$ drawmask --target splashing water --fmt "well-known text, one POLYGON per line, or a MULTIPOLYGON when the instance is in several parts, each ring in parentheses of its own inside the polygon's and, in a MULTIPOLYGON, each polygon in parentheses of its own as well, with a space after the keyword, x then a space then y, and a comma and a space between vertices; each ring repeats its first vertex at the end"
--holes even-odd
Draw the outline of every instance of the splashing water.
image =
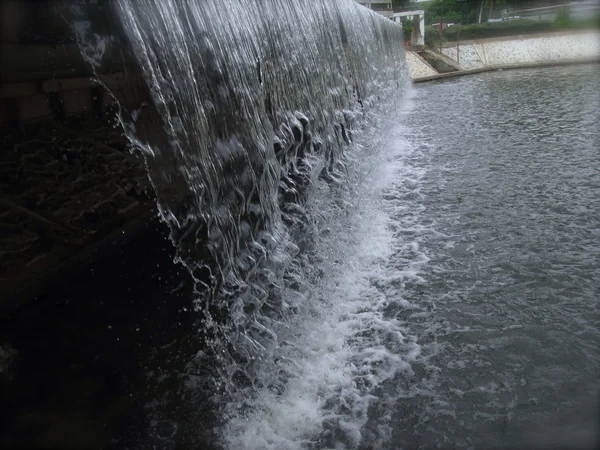
MULTIPOLYGON (((150 2, 117 1, 116 7, 163 123, 168 145, 148 141, 141 148, 147 154, 151 177, 156 188, 161 216, 170 226, 180 260, 195 274, 210 267, 212 295, 202 295, 228 316, 226 333, 238 364, 245 363, 278 345, 272 322, 285 318, 287 311, 299 308, 303 299, 297 286, 298 253, 310 246, 318 229, 306 205, 320 178, 334 185, 341 183, 345 173, 343 151, 369 119, 374 108, 400 96, 406 79, 400 28, 350 1, 253 2, 150 2)), ((218 321, 208 315, 206 326, 214 325, 218 321)))
MULTIPOLYGON (((120 120, 134 148, 144 156, 156 194, 160 216, 169 225, 178 260, 186 266, 196 281, 196 304, 203 317, 202 334, 208 350, 191 363, 197 372, 210 358, 219 374, 213 390, 225 395, 224 417, 230 418, 222 438, 233 447, 285 448, 306 445, 318 438, 323 445, 340 440, 353 447, 361 443, 360 426, 366 422, 372 388, 404 365, 399 356, 392 355, 382 341, 395 342, 407 355, 418 351, 391 323, 384 326, 376 292, 371 292, 366 261, 374 262, 386 254, 386 221, 367 207, 378 184, 367 178, 369 170, 382 165, 380 150, 387 143, 383 132, 398 116, 398 108, 408 86, 401 27, 350 0, 215 0, 161 1, 114 0, 114 11, 147 85, 153 108, 146 106, 128 115, 121 109, 120 120), (281 417, 294 409, 300 422, 293 425, 281 417), (327 362, 322 347, 324 339, 335 358, 327 362), (359 279, 350 283, 349 272, 359 279), (254 421, 262 426, 247 426, 254 421)), ((78 31, 85 55, 97 67, 112 40, 99 43, 85 22, 78 31)))

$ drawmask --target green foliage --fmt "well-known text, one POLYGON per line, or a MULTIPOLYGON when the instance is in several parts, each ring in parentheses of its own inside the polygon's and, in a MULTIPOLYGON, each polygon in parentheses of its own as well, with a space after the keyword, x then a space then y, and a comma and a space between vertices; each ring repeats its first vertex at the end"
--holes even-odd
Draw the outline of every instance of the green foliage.
POLYGON ((407 42, 411 40, 414 29, 414 26, 411 20, 404 20, 403 22, 402 20, 403 33, 404 41, 407 42))
POLYGON ((426 47, 433 48, 439 48, 439 38, 440 40, 439 32, 432 27, 428 25, 425 29, 424 43, 426 47))
POLYGON ((394 10, 397 10, 405 8, 413 1, 411 0, 392 0, 392 6, 394 10))
MULTIPOLYGON (((538 21, 526 19, 522 19, 488 24, 474 24, 461 26, 459 38, 461 41, 470 40, 531 34, 553 32, 559 30, 600 28, 600 15, 583 20, 575 21, 571 20, 565 21, 538 21)), ((425 31, 425 45, 434 48, 439 48, 440 32, 432 27, 428 26, 425 31)), ((445 42, 452 41, 456 41, 457 31, 456 27, 449 27, 442 31, 442 40, 445 42)))
POLYGON ((554 25, 558 27, 568 26, 570 24, 571 20, 569 8, 565 6, 565 7, 561 8, 558 13, 557 16, 554 21, 554 25))
POLYGON ((445 22, 462 22, 462 14, 464 11, 464 5, 456 0, 436 0, 428 6, 425 16, 428 24, 444 21, 445 22))
POLYGON ((483 6, 482 20, 485 22, 491 15, 498 17, 501 10, 505 8, 507 4, 513 4, 505 0, 434 0, 426 6, 426 19, 428 24, 435 23, 443 21, 447 23, 452 22, 464 25, 478 22, 481 7, 483 6))

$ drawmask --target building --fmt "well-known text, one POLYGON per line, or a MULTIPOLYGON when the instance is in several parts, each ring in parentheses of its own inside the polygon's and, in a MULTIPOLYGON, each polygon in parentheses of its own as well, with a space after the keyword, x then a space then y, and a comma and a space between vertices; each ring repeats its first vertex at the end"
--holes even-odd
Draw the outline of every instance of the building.
POLYGON ((368 8, 373 10, 378 13, 387 17, 391 17, 393 14, 392 1, 383 2, 379 1, 380 2, 376 2, 369 0, 355 0, 359 3, 368 8))
POLYGON ((420 46, 424 45, 425 25, 425 10, 415 10, 413 11, 408 11, 396 13, 392 14, 392 19, 397 23, 402 23, 402 18, 403 18, 412 22, 413 28, 412 36, 409 37, 411 45, 416 46, 420 46))

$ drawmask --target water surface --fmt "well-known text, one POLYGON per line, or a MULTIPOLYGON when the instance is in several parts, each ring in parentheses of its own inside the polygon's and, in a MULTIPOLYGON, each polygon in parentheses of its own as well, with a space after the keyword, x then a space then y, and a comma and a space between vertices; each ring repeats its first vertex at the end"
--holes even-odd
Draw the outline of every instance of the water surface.
POLYGON ((412 151, 402 156, 403 172, 385 194, 395 234, 394 255, 389 262, 389 272, 404 266, 419 254, 429 258, 420 268, 418 281, 394 280, 380 286, 391 303, 387 314, 400 319, 422 348, 421 356, 413 365, 414 375, 398 377, 384 389, 395 396, 393 446, 400 448, 466 447, 511 448, 593 448, 598 442, 600 375, 600 133, 599 124, 600 84, 597 65, 494 73, 446 82, 430 84, 417 88, 407 123, 412 151), (396 303, 400 297, 410 303, 408 307, 396 303))

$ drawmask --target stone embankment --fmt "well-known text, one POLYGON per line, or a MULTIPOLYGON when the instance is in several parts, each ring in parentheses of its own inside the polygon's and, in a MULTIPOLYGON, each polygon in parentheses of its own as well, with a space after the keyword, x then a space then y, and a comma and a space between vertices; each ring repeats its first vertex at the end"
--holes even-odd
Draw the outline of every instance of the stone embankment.
POLYGON ((562 32, 529 36, 516 36, 491 39, 460 42, 458 51, 455 43, 445 45, 442 50, 442 55, 437 54, 440 59, 446 61, 451 60, 456 62, 456 71, 445 73, 439 73, 428 64, 414 51, 407 51, 407 61, 413 82, 429 81, 436 79, 502 69, 519 68, 585 63, 600 62, 600 30, 583 30, 578 32, 562 32))
POLYGON ((422 77, 433 76, 437 75, 439 73, 420 55, 414 51, 406 51, 406 59, 409 71, 410 77, 414 80, 422 77))

